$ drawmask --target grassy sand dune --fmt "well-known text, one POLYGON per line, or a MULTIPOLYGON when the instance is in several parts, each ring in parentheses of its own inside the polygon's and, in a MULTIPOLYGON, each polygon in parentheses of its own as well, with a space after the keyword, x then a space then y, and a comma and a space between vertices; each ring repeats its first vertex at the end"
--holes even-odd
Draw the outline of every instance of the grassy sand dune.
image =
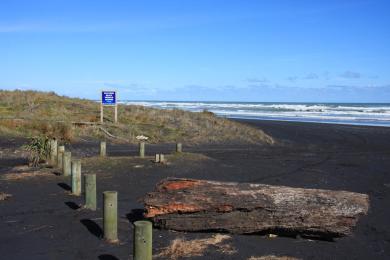
POLYGON ((69 141, 85 137, 102 138, 112 136, 117 142, 136 142, 135 136, 143 134, 150 137, 150 142, 154 143, 161 142, 171 142, 182 141, 188 143, 210 143, 233 142, 267 144, 273 144, 273 139, 262 131, 227 119, 216 117, 213 113, 205 112, 196 113, 179 110, 162 110, 131 105, 118 105, 118 124, 113 124, 113 109, 108 107, 105 111, 104 125, 100 125, 100 107, 99 103, 88 100, 64 97, 51 92, 23 91, 0 91, 0 134, 18 136, 24 136, 45 135, 51 137, 55 137, 69 141))

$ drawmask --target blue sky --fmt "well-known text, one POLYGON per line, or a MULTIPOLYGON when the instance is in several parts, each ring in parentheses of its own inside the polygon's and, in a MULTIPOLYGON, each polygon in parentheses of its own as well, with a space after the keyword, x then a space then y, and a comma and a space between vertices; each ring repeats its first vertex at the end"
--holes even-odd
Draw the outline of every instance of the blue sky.
POLYGON ((120 99, 141 100, 179 100, 315 102, 390 102, 390 1, 363 0, 339 1, 330 0, 318 1, 203 0, 157 1, 90 1, 54 0, 40 1, 0 0, 0 89, 32 89, 56 92, 60 94, 95 99, 99 99, 100 89, 118 89, 120 99))

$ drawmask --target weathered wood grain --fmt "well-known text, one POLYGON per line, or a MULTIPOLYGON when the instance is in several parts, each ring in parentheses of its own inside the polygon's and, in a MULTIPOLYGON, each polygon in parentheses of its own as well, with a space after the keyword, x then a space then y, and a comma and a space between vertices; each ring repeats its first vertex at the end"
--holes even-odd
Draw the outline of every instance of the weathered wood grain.
POLYGON ((144 199, 146 217, 151 219, 156 227, 181 231, 198 231, 215 230, 236 233, 250 233, 270 231, 281 231, 311 235, 324 235, 334 237, 349 235, 361 215, 367 214, 369 203, 368 195, 345 191, 333 191, 329 190, 296 188, 258 184, 223 182, 189 179, 168 178, 160 182, 156 187, 155 191, 147 194, 144 199))

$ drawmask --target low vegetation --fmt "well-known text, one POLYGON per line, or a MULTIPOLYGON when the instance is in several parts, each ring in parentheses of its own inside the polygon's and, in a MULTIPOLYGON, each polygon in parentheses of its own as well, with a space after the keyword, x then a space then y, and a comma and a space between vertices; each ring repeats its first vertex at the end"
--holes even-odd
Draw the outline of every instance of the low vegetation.
POLYGON ((46 159, 49 154, 49 141, 47 137, 32 137, 29 143, 24 147, 29 153, 29 164, 33 167, 37 167, 41 161, 47 160, 46 159))
POLYGON ((26 165, 22 165, 24 166, 16 166, 11 169, 5 173, 1 174, 0 177, 0 181, 15 181, 24 180, 37 177, 41 178, 44 177, 49 177, 54 176, 52 169, 44 167, 33 168, 26 165))
POLYGON ((16 136, 37 136, 54 137, 67 141, 76 140, 82 138, 111 138, 119 142, 137 142, 136 136, 145 135, 149 137, 148 141, 153 143, 162 142, 175 142, 179 141, 189 143, 209 143, 232 142, 273 144, 273 139, 262 131, 227 119, 217 117, 212 113, 207 111, 196 113, 179 110, 163 110, 131 105, 118 105, 118 124, 113 124, 113 109, 109 107, 105 108, 104 124, 100 126, 100 103, 88 100, 60 96, 52 92, 22 91, 16 91, 0 91, 0 134, 16 136))
POLYGON ((249 260, 300 260, 302 259, 288 256, 279 256, 271 255, 267 255, 265 256, 261 256, 257 257, 253 256, 248 259, 249 260))
POLYGON ((163 248, 159 254, 154 256, 158 258, 169 259, 179 259, 198 256, 203 256, 206 250, 211 247, 221 253, 229 255, 236 253, 236 251, 231 244, 225 242, 232 238, 228 235, 217 234, 209 238, 187 240, 180 238, 175 239, 171 241, 170 245, 165 248, 163 248))
POLYGON ((0 192, 0 201, 3 201, 8 199, 12 197, 12 196, 13 195, 9 194, 3 192, 0 192))

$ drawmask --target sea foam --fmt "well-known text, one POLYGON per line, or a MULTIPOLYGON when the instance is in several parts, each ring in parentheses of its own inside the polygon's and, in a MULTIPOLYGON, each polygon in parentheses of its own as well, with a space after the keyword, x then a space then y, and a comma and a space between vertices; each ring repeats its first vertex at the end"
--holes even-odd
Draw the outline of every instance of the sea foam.
POLYGON ((241 118, 265 120, 278 120, 307 122, 330 123, 366 125, 383 126, 390 127, 390 103, 375 104, 373 103, 280 103, 242 102, 186 102, 164 101, 123 101, 127 104, 139 105, 163 109, 181 109, 195 112, 199 112, 205 110, 215 113, 216 115, 231 118, 241 118))

